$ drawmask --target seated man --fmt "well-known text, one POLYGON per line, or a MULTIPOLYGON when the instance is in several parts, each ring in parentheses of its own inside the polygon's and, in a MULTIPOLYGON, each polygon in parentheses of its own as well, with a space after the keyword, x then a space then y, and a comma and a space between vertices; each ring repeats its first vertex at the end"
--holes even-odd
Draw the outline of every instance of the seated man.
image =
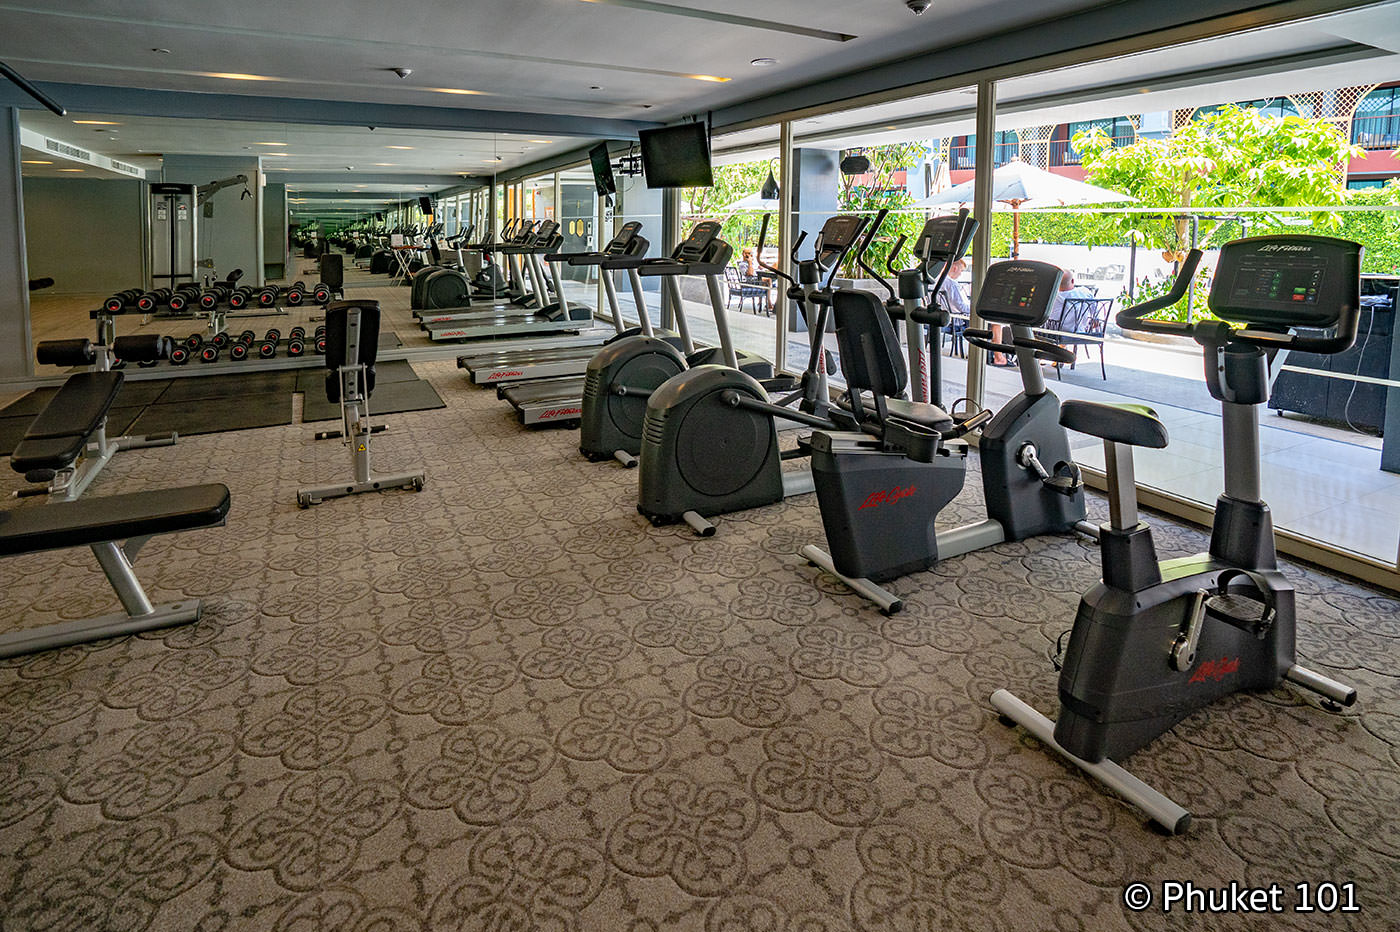
POLYGON ((1052 329, 1057 329, 1062 321, 1064 303, 1066 299, 1077 298, 1091 299, 1097 296, 1087 288, 1075 284, 1074 272, 1065 270, 1061 279, 1058 293, 1054 298, 1047 320, 1047 328, 1052 329))

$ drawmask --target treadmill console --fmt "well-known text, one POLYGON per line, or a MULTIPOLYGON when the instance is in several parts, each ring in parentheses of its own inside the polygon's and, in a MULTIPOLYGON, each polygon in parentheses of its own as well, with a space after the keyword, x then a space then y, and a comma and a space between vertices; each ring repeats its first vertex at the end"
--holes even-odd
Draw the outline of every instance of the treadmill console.
POLYGON ((958 215, 944 215, 927 220, 914 246, 914 255, 922 261, 931 263, 946 263, 962 257, 966 252, 978 227, 978 221, 969 217, 963 227, 961 242, 957 242, 960 220, 958 215))
POLYGON ((1360 270, 1362 247, 1356 243, 1335 238, 1299 235, 1249 237, 1227 243, 1220 252, 1208 302, 1212 313, 1224 320, 1283 332, 1294 327, 1354 330, 1360 304, 1360 270))
POLYGON ((1045 323, 1058 291, 1063 272, 1060 268, 1051 264, 1032 260, 1010 260, 994 263, 988 268, 979 296, 976 311, 979 316, 988 322, 1006 325, 1032 327, 1041 326, 1045 323))
POLYGON ((688 237, 676 247, 671 256, 673 260, 683 262, 703 262, 712 244, 718 237, 721 231, 721 224, 717 221, 701 221, 693 227, 688 237))
POLYGON ((609 256, 622 256, 631 253, 631 244, 639 232, 642 226, 641 221, 629 221, 623 225, 605 247, 603 253, 609 256))

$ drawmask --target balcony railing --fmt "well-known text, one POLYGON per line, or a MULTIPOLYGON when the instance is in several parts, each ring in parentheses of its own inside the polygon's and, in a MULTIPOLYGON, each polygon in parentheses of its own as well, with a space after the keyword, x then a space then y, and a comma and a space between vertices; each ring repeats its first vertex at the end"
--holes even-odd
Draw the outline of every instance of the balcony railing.
MULTIPOLYGON (((1079 166, 1082 162, 1082 155, 1074 149, 1072 143, 1068 140, 1057 140, 1049 143, 1049 165, 1054 166, 1079 166)), ((1110 137, 1115 148, 1130 145, 1136 141, 1136 135, 1129 134, 1110 137)))
POLYGON ((1392 150, 1400 147, 1400 114, 1380 114, 1354 117, 1352 123, 1352 142, 1368 150, 1392 150))
MULTIPOLYGON (((962 145, 950 147, 950 170, 970 170, 975 168, 975 146, 962 145)), ((994 147, 994 167, 999 167, 1013 160, 1019 153, 1019 146, 1002 144, 994 147)))

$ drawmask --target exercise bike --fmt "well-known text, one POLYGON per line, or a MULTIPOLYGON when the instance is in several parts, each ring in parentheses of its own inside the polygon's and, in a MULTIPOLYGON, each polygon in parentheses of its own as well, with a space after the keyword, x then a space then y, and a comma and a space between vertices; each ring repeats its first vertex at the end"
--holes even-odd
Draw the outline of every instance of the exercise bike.
POLYGON ((1275 235, 1235 240, 1221 248, 1208 303, 1218 320, 1186 323, 1146 320, 1145 315, 1178 302, 1187 291, 1202 255, 1195 249, 1188 256, 1170 294, 1123 311, 1116 319, 1122 329, 1191 336, 1204 348, 1206 382, 1212 397, 1221 402, 1225 490, 1217 501, 1208 552, 1158 563, 1149 526, 1138 521, 1131 447, 1167 447, 1167 430, 1148 407, 1072 401, 1063 405, 1062 424, 1104 440, 1111 517, 1099 535, 1104 578, 1081 599, 1059 678, 1060 715, 1054 723, 1003 688, 990 697, 1005 724, 1021 724, 1036 738, 1136 806, 1169 833, 1179 834, 1189 827, 1190 812, 1128 773, 1119 763, 1196 710, 1235 691, 1272 689, 1285 679, 1322 695, 1326 706, 1352 706, 1356 690, 1297 665, 1295 651, 1295 592, 1278 569, 1271 512, 1261 497, 1258 407, 1268 400, 1273 376, 1289 350, 1326 354, 1343 353, 1356 340, 1361 246, 1328 237, 1275 235))
MULTIPOLYGON (((976 310, 984 320, 1010 327, 1011 343, 994 342, 989 330, 965 330, 970 343, 1016 356, 1024 389, 994 415, 986 410, 956 420, 949 416, 923 422, 934 434, 925 445, 891 444, 878 431, 846 432, 815 431, 809 440, 819 505, 830 554, 810 544, 800 551, 809 562, 836 576, 888 616, 902 609, 903 600, 877 584, 929 568, 941 560, 1009 541, 1070 530, 1086 516, 1082 480, 1071 458, 1067 433, 1060 423, 1060 402, 1043 381, 1040 359, 1070 361, 1070 351, 1033 337, 1031 328, 1044 325, 1063 271, 1049 263, 1016 260, 994 263, 987 271, 976 310), (961 438, 980 429, 978 444, 987 519, 943 532, 935 531, 936 516, 962 492, 966 471, 967 443, 961 438)), ((906 375, 887 308, 870 291, 840 290, 833 297, 843 371, 856 403, 867 390, 875 402, 877 424, 906 421, 902 411, 884 398, 902 390, 906 375)))

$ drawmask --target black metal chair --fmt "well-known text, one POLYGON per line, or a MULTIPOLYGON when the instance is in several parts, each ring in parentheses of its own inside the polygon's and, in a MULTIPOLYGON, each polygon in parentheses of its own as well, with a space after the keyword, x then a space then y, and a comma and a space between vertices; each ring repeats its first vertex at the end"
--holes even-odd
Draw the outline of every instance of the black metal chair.
MULTIPOLYGON (((1106 367, 1103 348, 1107 321, 1114 303, 1113 298, 1066 298, 1062 303, 1058 316, 1046 321, 1044 338, 1060 345, 1073 348, 1077 362, 1078 347, 1086 346, 1086 358, 1090 358, 1090 348, 1096 345, 1100 351, 1101 375, 1106 382, 1106 367)), ((1060 378, 1060 367, 1056 365, 1056 375, 1060 378)), ((1071 363, 1071 369, 1075 368, 1075 363, 1071 363)))
POLYGON ((753 303, 754 313, 767 313, 769 309, 769 288, 758 279, 745 279, 735 266, 725 266, 725 279, 728 290, 727 306, 738 296, 740 310, 743 310, 745 299, 752 299, 753 303), (760 300, 763 305, 760 309, 760 300))

